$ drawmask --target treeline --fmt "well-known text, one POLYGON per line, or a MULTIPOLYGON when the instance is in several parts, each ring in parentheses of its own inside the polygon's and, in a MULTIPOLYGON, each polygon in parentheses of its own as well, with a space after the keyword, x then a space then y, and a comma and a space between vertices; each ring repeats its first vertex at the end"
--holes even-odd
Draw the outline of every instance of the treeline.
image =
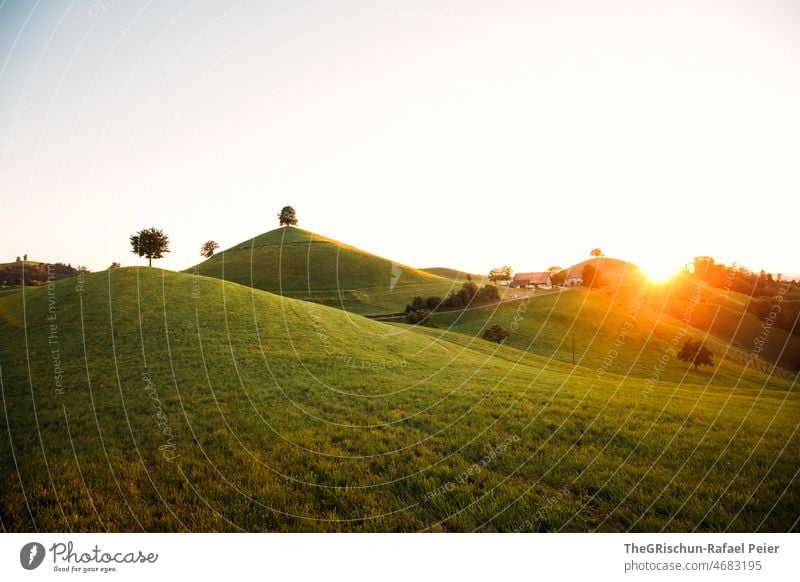
POLYGON ((712 257, 703 256, 694 258, 692 277, 712 287, 735 291, 752 297, 746 310, 753 313, 768 326, 775 326, 800 335, 800 326, 798 326, 798 314, 800 310, 800 286, 798 282, 784 280, 781 274, 774 275, 763 270, 757 273, 735 264, 731 265, 716 263, 712 257))
POLYGON ((85 267, 80 266, 74 267, 70 264, 58 263, 50 264, 48 269, 48 264, 18 261, 18 262, 0 265, 0 285, 5 287, 22 286, 39 286, 46 283, 50 274, 56 279, 70 277, 86 271, 85 267))
POLYGON ((433 296, 425 298, 418 296, 413 297, 411 302, 405 308, 406 319, 408 323, 416 324, 420 323, 430 325, 429 318, 431 314, 437 311, 448 311, 480 306, 500 302, 500 296, 499 289, 493 285, 486 285, 480 288, 473 281, 467 280, 458 291, 453 291, 445 297, 433 296))
POLYGON ((727 265, 720 263, 716 263, 712 256, 700 256, 693 259, 693 272, 691 276, 704 282, 711 287, 727 289, 755 297, 772 297, 778 295, 781 291, 786 292, 787 284, 789 290, 798 289, 797 283, 789 281, 783 281, 781 274, 774 275, 763 270, 757 273, 735 264, 727 265))
POLYGON ((795 288, 793 292, 788 292, 770 297, 757 298, 752 300, 746 309, 753 313, 764 321, 764 325, 770 326, 774 325, 795 334, 800 335, 800 327, 798 319, 800 312, 800 289, 795 288))

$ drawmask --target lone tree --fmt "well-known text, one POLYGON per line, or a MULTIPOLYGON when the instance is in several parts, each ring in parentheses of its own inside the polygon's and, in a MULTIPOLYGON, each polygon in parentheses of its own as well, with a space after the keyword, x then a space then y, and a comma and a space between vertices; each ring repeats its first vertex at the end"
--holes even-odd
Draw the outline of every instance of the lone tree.
POLYGON ((604 256, 604 254, 600 248, 595 248, 590 251, 590 256, 595 257, 600 257, 604 256))
POLYGON ((706 347, 700 339, 696 340, 689 337, 685 342, 677 356, 679 360, 692 363, 695 371, 700 366, 705 365, 714 366, 712 350, 706 347))
POLYGON ((491 327, 485 330, 482 336, 485 340, 494 342, 502 344, 509 336, 509 332, 502 324, 496 324, 491 327))
POLYGON ((219 248, 219 244, 216 241, 210 240, 202 244, 200 251, 201 256, 205 258, 209 258, 213 256, 215 252, 215 250, 219 248))
POLYGON ((552 285, 556 286, 560 286, 564 284, 566 280, 567 274, 566 270, 559 266, 552 266, 547 269, 551 276, 552 285))
POLYGON ((502 281, 508 281, 512 279, 512 274, 513 272, 511 266, 506 265, 498 268, 492 269, 489 274, 489 280, 493 282, 502 281))
POLYGON ((279 226, 295 226, 298 222, 294 208, 290 206, 285 206, 278 215, 279 221, 279 226))
POLYGON ((129 236, 132 248, 132 253, 142 257, 148 258, 149 266, 152 266, 152 260, 163 258, 164 254, 169 252, 169 240, 167 235, 159 229, 155 228, 141 229, 137 234, 129 236))

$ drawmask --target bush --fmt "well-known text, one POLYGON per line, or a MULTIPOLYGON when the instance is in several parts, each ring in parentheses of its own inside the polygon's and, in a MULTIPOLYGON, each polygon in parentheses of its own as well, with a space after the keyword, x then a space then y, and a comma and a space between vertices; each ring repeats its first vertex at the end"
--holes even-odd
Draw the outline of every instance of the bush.
POLYGON ((431 327, 434 327, 430 320, 431 310, 422 308, 411 311, 408 311, 406 317, 406 321, 411 324, 417 325, 419 324, 431 327))
POLYGON ((416 296, 412 298, 412 302, 406 305, 405 312, 407 314, 425 308, 425 300, 420 296, 416 296))
POLYGON ((706 347, 701 340, 696 340, 689 337, 685 342, 677 357, 679 360, 692 363, 695 370, 700 366, 704 365, 713 366, 713 354, 712 350, 706 347))
POLYGON ((407 304, 404 312, 407 314, 424 309, 430 312, 461 309, 472 306, 478 306, 500 302, 500 291, 495 285, 487 285, 479 289, 476 284, 468 280, 463 285, 461 289, 456 292, 451 292, 445 299, 434 295, 425 299, 419 296, 413 297, 411 302, 407 304))
POLYGON ((591 264, 585 264, 581 272, 582 284, 583 286, 592 289, 598 288, 606 285, 608 280, 596 269, 591 264))
POLYGON ((495 342, 501 344, 509 337, 509 332, 503 325, 499 324, 495 324, 490 328, 485 330, 482 336, 484 340, 495 342))
POLYGON ((499 302, 500 298, 499 289, 493 285, 486 285, 478 291, 473 300, 473 304, 478 305, 482 305, 499 302))
POLYGON ((433 311, 440 307, 443 303, 443 298, 438 296, 431 296, 426 299, 424 303, 424 307, 429 310, 433 311))

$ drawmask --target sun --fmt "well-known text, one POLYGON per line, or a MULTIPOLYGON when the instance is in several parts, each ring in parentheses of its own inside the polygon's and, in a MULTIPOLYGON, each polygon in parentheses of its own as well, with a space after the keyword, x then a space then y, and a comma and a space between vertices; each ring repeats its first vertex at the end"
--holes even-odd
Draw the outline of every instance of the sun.
POLYGON ((640 268, 642 272, 650 281, 658 283, 666 282, 678 273, 679 269, 668 263, 655 263, 647 265, 642 265, 640 268))

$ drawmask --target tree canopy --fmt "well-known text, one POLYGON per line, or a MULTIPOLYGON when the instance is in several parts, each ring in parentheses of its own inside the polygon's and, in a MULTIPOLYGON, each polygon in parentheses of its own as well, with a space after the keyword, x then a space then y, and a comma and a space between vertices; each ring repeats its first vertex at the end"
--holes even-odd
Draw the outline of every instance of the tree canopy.
POLYGON ((704 365, 713 366, 713 354, 712 350, 705 346, 702 341, 698 339, 688 338, 677 355, 678 359, 685 362, 689 362, 693 364, 695 370, 700 366, 704 365))
POLYGON ((509 331, 503 325, 499 324, 495 324, 485 330, 482 336, 485 340, 494 342, 499 343, 503 343, 509 336, 509 331))
POLYGON ((512 279, 512 267, 507 265, 498 268, 492 269, 489 274, 489 280, 494 282, 501 281, 507 281, 512 279))
POLYGON ((590 264, 585 264, 582 269, 581 276, 583 286, 592 289, 600 287, 605 285, 607 281, 600 271, 590 264))
POLYGON ((138 233, 130 236, 130 240, 132 248, 132 253, 142 257, 146 257, 149 262, 149 266, 152 266, 152 260, 163 258, 164 254, 169 253, 169 241, 168 237, 162 230, 155 228, 141 229, 138 233))
POLYGON ((216 249, 218 249, 220 245, 214 240, 209 240, 202 244, 200 251, 201 256, 205 258, 209 258, 213 256, 216 249))
POLYGON ((278 215, 279 221, 279 226, 295 226, 298 222, 294 208, 291 206, 285 206, 278 215))
POLYGON ((550 272, 552 285, 557 286, 563 285, 565 283, 567 275, 567 271, 559 266, 552 266, 548 268, 549 274, 550 272))

